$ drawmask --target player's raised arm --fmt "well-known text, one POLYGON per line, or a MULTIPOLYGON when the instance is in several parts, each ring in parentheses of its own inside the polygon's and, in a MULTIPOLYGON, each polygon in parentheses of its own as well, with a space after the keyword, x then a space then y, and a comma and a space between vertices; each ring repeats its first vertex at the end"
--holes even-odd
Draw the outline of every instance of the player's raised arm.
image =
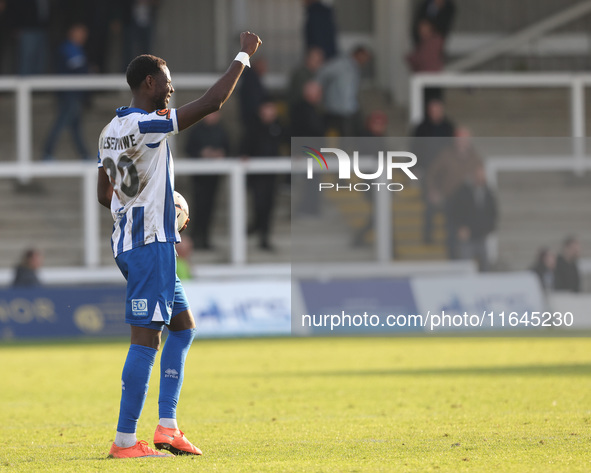
POLYGON ((194 124, 210 113, 219 110, 232 93, 244 68, 247 63, 247 59, 251 57, 262 43, 260 39, 257 35, 250 32, 242 32, 240 38, 241 48, 241 52, 237 58, 233 61, 229 68, 207 92, 202 97, 183 106, 177 109, 177 118, 179 131, 184 129, 194 124), (241 53, 248 56, 243 59, 240 57, 241 53))

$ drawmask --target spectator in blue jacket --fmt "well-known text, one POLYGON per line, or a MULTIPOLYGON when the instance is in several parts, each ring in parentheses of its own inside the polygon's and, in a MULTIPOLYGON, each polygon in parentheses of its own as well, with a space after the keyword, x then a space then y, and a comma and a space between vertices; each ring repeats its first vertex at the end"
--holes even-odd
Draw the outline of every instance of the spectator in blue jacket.
MULTIPOLYGON (((53 159, 53 151, 64 128, 69 127, 76 147, 79 154, 83 159, 88 159, 90 155, 82 137, 81 128, 82 111, 85 99, 86 92, 79 90, 58 91, 58 115, 45 143, 44 152, 44 160, 53 159)), ((60 74, 73 75, 88 73, 88 66, 87 57, 84 50, 84 45, 88 37, 88 28, 83 24, 77 23, 70 27, 66 41, 59 47, 57 72, 60 74)))

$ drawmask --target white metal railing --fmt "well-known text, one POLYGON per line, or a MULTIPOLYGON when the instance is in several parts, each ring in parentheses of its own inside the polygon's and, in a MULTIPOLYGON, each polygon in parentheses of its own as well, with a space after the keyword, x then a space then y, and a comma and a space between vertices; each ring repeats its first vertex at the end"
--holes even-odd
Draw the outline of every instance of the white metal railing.
MULTIPOLYGON (((287 158, 264 158, 245 161, 237 159, 216 160, 212 161, 188 159, 175 159, 175 175, 212 174, 227 175, 230 181, 229 190, 229 221, 231 250, 230 259, 232 264, 239 265, 246 263, 247 249, 246 194, 247 196, 246 180, 247 174, 265 173, 280 174, 291 174, 291 160, 287 158)), ((88 267, 97 267, 100 263, 100 216, 97 198, 97 167, 95 163, 81 162, 54 162, 50 163, 25 163, 25 167, 20 163, 0 163, 0 178, 18 178, 25 170, 27 177, 77 177, 81 178, 82 215, 84 242, 84 264, 88 267)))
MULTIPOLYGON (((494 188, 498 187, 498 174, 501 172, 546 172, 569 171, 575 172, 591 170, 591 161, 590 156, 581 155, 582 158, 572 155, 568 155, 537 157, 533 159, 521 156, 492 156, 487 158, 485 164, 487 179, 490 186, 494 188)), ((499 251, 499 247, 498 236, 496 233, 489 237, 487 244, 492 262, 498 261, 499 251)), ((591 265, 585 267, 585 273, 591 273, 591 265)))
MULTIPOLYGON (((42 91, 77 90, 100 91, 125 91, 130 90, 123 74, 111 74, 97 75, 64 76, 56 75, 30 76, 10 76, 0 77, 0 92, 14 92, 16 96, 16 160, 19 172, 16 177, 22 181, 27 181, 31 177, 29 164, 32 160, 33 140, 32 132, 33 128, 32 93, 42 91)), ((204 90, 212 86, 221 74, 172 74, 173 84, 176 90, 204 90)), ((267 74, 264 79, 265 85, 271 89, 283 89, 286 85, 286 76, 281 74, 267 74)))
POLYGON ((465 74, 443 73, 441 74, 417 74, 411 77, 411 101, 409 109, 409 118, 411 123, 417 123, 422 120, 424 112, 424 89, 428 87, 456 88, 461 87, 506 88, 564 88, 570 90, 571 137, 585 137, 585 87, 591 85, 591 74, 576 74, 506 73, 473 73, 465 74))

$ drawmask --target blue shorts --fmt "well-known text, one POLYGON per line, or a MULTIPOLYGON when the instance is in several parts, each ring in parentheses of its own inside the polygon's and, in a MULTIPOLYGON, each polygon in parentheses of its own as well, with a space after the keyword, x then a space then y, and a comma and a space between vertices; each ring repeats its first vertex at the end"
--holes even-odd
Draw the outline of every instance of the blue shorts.
POLYGON ((119 254, 115 260, 127 282, 127 286, 125 320, 127 324, 162 330, 164 325, 169 325, 172 317, 188 309, 189 305, 180 280, 176 275, 176 256, 173 242, 154 242, 119 254))

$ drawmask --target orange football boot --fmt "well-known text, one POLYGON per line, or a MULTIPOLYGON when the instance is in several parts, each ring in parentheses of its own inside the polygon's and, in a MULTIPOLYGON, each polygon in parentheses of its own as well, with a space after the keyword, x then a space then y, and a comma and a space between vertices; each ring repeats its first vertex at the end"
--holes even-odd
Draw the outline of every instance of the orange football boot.
POLYGON ((202 455, 202 451, 186 439, 183 432, 178 429, 166 428, 158 425, 154 435, 154 443, 157 449, 165 449, 176 455, 202 455))
POLYGON ((114 442, 112 446, 108 456, 110 458, 128 458, 151 457, 174 457, 174 455, 162 453, 155 450, 149 447, 147 442, 139 440, 134 446, 125 448, 118 447, 114 442))

